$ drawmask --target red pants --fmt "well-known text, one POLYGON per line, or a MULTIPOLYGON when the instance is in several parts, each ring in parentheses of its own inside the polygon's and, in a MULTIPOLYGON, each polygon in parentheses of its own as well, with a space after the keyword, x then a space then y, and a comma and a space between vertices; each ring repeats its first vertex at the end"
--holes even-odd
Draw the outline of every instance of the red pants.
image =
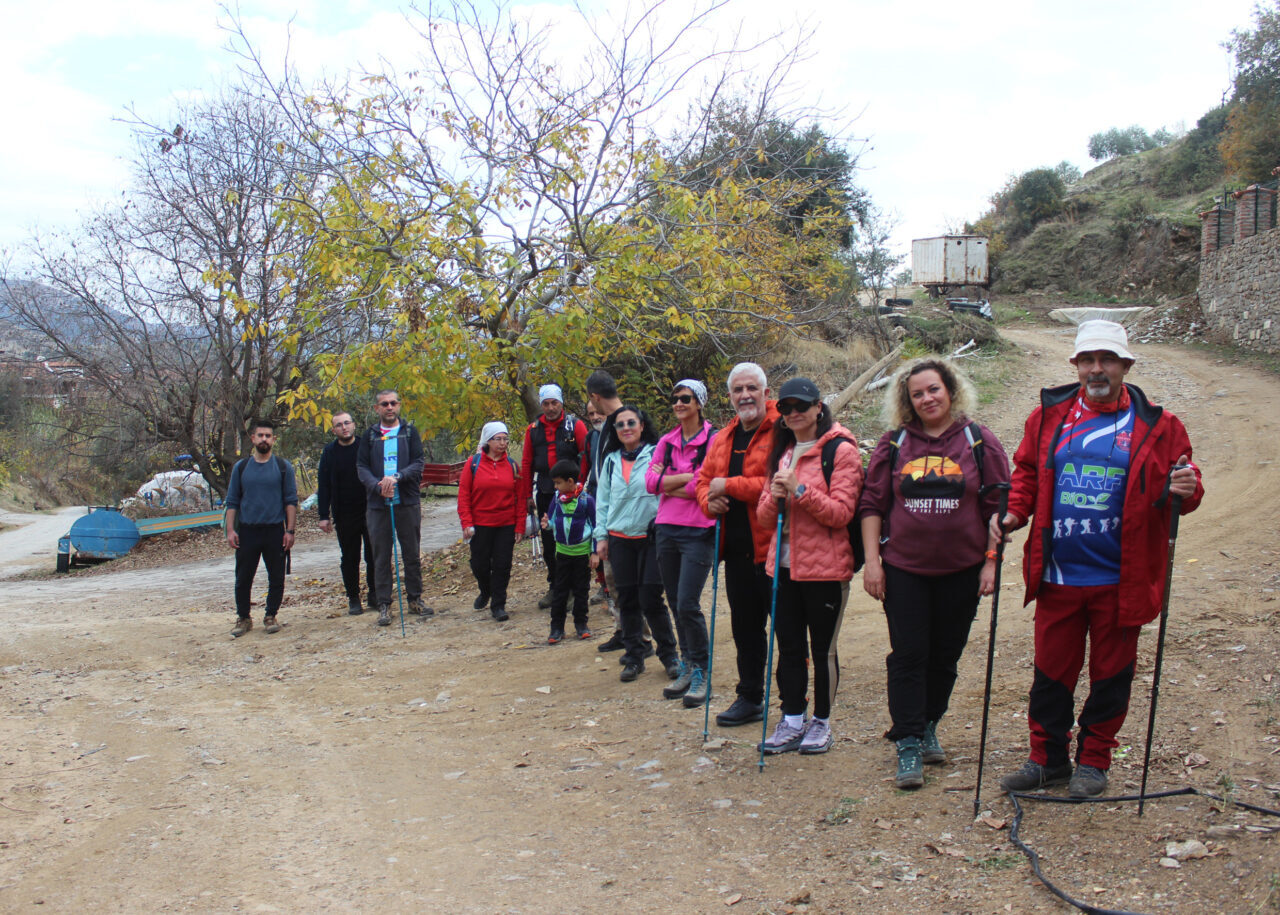
POLYGON ((1079 715, 1076 762, 1107 770, 1110 766, 1112 749, 1118 745, 1115 737, 1126 718, 1141 626, 1118 626, 1118 591, 1116 586, 1076 587, 1041 583, 1035 613, 1035 669, 1029 704, 1031 760, 1053 768, 1069 761, 1069 746, 1074 716, 1074 690, 1083 665, 1088 637, 1090 690, 1079 715))

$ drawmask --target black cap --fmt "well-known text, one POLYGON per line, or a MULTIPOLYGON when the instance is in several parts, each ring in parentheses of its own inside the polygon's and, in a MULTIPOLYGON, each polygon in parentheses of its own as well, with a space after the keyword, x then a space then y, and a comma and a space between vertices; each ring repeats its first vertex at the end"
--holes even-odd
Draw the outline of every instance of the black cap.
POLYGON ((781 401, 792 398, 805 401, 811 404, 821 402, 821 396, 817 387, 810 379, 802 377, 796 377, 784 382, 777 396, 777 400, 781 401))

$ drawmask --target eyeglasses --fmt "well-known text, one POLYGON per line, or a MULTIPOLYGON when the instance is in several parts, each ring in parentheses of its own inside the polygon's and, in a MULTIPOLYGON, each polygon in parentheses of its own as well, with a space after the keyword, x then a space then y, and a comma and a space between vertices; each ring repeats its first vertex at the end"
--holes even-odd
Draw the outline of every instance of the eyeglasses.
POLYGON ((815 404, 813 402, 795 401, 789 400, 777 403, 777 408, 780 414, 784 416, 789 415, 794 412, 804 412, 812 408, 815 404))
POLYGON ((681 394, 671 396, 671 403, 673 406, 679 404, 690 404, 695 400, 694 396, 689 394, 681 394))
POLYGON ((388 401, 380 401, 379 406, 383 407, 396 406, 400 405, 398 400, 390 400, 388 401))
POLYGON ((615 422, 615 428, 620 429, 634 428, 640 426, 640 420, 632 418, 632 419, 619 420, 615 422))

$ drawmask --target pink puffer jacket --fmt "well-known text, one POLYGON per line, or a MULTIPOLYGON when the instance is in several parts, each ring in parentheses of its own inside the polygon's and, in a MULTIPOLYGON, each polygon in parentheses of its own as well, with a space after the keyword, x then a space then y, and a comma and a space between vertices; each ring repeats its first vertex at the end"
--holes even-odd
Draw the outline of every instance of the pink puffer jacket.
MULTIPOLYGON (((791 540, 790 573, 791 580, 846 581, 852 579, 854 559, 846 527, 855 511, 863 479, 861 455, 855 444, 842 444, 837 447, 829 489, 821 467, 822 446, 830 439, 839 436, 854 440, 853 434, 839 423, 834 424, 802 457, 794 469, 805 490, 801 497, 790 496, 787 501, 791 540)), ((774 577, 777 546, 777 506, 767 482, 757 504, 757 519, 772 531, 766 567, 767 574, 774 577)), ((791 451, 783 454, 781 465, 788 465, 791 451)))

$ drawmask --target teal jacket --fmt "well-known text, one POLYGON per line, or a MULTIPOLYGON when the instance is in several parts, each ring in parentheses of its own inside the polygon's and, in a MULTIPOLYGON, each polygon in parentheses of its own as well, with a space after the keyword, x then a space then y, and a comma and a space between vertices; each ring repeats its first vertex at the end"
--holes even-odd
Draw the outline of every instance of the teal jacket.
POLYGON ((622 456, 620 451, 615 451, 606 456, 600 471, 596 495, 596 523, 594 537, 597 544, 605 540, 610 531, 629 537, 640 537, 647 533, 650 522, 656 518, 659 496, 648 493, 646 486, 646 473, 654 451, 653 444, 646 444, 639 453, 632 468, 629 482, 624 479, 621 466, 622 456))

